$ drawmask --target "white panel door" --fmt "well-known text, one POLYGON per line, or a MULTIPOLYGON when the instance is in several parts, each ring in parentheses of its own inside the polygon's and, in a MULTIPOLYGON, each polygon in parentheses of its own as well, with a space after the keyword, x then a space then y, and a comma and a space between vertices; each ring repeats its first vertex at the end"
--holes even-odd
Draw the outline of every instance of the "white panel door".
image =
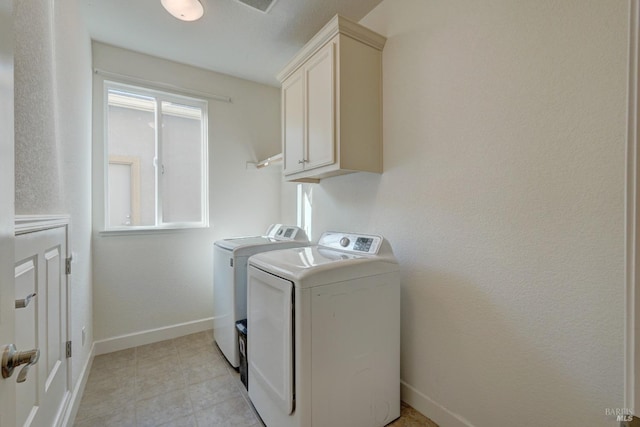
MULTIPOLYGON (((8 345, 14 343, 14 288, 13 284, 14 268, 13 264, 14 256, 14 135, 13 50, 13 0, 0 0, 0 352, 8 345)), ((15 427, 15 376, 7 379, 0 378, 0 427, 15 427)))
MULTIPOLYGON (((38 347, 37 327, 38 317, 38 301, 36 295, 25 308, 15 308, 15 321, 16 329, 15 343, 18 350, 34 349, 38 347)), ((25 382, 16 385, 16 426, 30 425, 30 421, 37 413, 38 407, 33 405, 37 400, 37 368, 33 367, 30 371, 25 382)), ((16 264, 15 271, 15 297, 19 299, 32 295, 38 291, 37 276, 37 256, 24 259, 16 264)), ((12 378, 15 379, 17 374, 22 367, 18 367, 12 378)))
POLYGON ((335 123, 334 125, 336 107, 335 98, 335 54, 337 41, 330 42, 317 53, 313 57, 305 67, 305 74, 307 90, 306 109, 307 134, 306 159, 305 170, 331 164, 335 162, 335 123))
POLYGON ((285 414, 292 414, 294 389, 293 378, 293 361, 292 296, 293 284, 289 281, 267 273, 250 266, 248 276, 248 320, 247 337, 249 372, 249 394, 251 398, 253 388, 260 387, 271 396, 285 414))
POLYGON ((66 356, 67 326, 67 282, 65 270, 66 246, 66 225, 50 229, 18 235, 15 239, 15 292, 16 298, 22 299, 34 293, 37 294, 25 308, 15 308, 15 338, 18 349, 40 348, 40 358, 36 365, 30 368, 26 381, 16 385, 18 400, 16 426, 42 427, 59 425, 70 396, 68 370, 68 360, 66 356))

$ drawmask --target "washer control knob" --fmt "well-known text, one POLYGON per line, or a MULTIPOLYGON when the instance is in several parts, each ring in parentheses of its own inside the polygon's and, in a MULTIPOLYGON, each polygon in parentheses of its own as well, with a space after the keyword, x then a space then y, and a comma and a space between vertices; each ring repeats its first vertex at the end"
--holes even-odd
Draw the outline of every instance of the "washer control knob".
POLYGON ((346 237, 342 237, 339 242, 342 247, 347 247, 350 243, 350 239, 346 237))

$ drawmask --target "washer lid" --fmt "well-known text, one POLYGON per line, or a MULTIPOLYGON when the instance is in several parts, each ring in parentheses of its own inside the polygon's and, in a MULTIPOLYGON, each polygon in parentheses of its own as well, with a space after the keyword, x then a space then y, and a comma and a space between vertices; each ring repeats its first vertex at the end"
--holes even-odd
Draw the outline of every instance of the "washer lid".
POLYGON ((267 244, 275 242, 275 240, 271 238, 264 236, 251 236, 247 237, 240 237, 224 239, 216 241, 215 245, 228 250, 234 250, 241 247, 258 246, 267 244))
POLYGON ((334 263, 368 259, 361 255, 349 254, 316 246, 308 246, 308 247, 285 250, 272 251, 268 254, 255 255, 251 261, 262 266, 272 266, 278 268, 285 269, 294 273, 302 270, 324 268, 334 263))
POLYGON ((267 231, 267 236, 257 236, 237 237, 219 240, 215 242, 215 245, 227 250, 234 251, 246 248, 253 248, 266 245, 289 242, 297 242, 300 244, 290 245, 283 245, 283 248, 288 247, 308 245, 309 242, 304 230, 298 227, 279 224, 272 224, 267 231))
POLYGON ((396 258, 391 254, 375 256, 370 256, 344 252, 317 246, 307 246, 309 247, 296 248, 259 253, 248 259, 250 265, 293 282, 295 286, 303 288, 332 283, 391 272, 399 271, 399 267, 396 258))

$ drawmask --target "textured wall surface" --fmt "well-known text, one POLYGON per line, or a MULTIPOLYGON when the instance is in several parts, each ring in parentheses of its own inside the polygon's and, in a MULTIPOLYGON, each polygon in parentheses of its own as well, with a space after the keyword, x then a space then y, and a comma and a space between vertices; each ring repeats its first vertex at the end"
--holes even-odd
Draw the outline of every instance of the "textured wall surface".
MULTIPOLYGON (((628 4, 622 1, 509 1, 385 0, 361 22, 389 38, 383 52, 384 130, 384 174, 356 174, 332 178, 305 187, 313 203, 313 239, 326 229, 379 233, 389 238, 403 268, 402 289, 402 373, 404 398, 443 426, 614 426, 616 417, 605 416, 605 409, 623 407, 624 249, 624 209, 628 4)), ((294 184, 285 184, 283 194, 284 221, 295 220, 294 184)))
POLYGON ((16 3, 15 11, 16 33, 15 68, 15 182, 16 214, 40 214, 63 213, 61 193, 62 180, 59 153, 59 142, 56 136, 56 126, 54 113, 55 101, 54 37, 51 30, 53 9, 49 3, 38 0, 24 0, 16 3))
POLYGON ((245 163, 272 156, 280 151, 279 89, 101 44, 93 43, 94 68, 209 93, 230 96, 233 103, 209 101, 209 162, 210 228, 131 236, 99 234, 103 226, 103 169, 104 165, 101 116, 102 80, 98 74, 94 81, 94 159, 94 212, 94 319, 96 340, 212 317, 213 243, 219 239, 233 236, 264 233, 270 223, 277 223, 280 219, 280 178, 278 171, 247 169, 245 163))

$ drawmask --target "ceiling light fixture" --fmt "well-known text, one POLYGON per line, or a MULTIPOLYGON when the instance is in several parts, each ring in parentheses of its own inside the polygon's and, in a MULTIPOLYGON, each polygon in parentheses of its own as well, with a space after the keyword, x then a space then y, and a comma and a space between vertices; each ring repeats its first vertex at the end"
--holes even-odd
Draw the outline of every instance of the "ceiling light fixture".
POLYGON ((185 21, 193 21, 197 20, 203 16, 204 12, 203 6, 199 0, 161 0, 162 6, 172 15, 178 19, 185 21))

